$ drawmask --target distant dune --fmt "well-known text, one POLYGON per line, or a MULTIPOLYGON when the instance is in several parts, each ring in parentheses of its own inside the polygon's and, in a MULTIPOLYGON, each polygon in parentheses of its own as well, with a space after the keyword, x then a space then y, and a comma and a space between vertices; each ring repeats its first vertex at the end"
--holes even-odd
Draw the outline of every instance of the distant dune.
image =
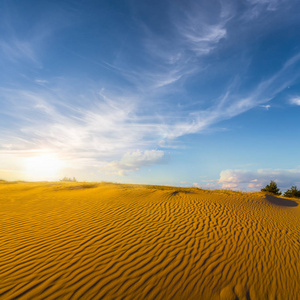
POLYGON ((0 299, 195 299, 300 299, 300 202, 292 199, 288 200, 258 193, 242 193, 227 191, 207 191, 194 188, 183 188, 99 183, 8 183, 1 181, 0 189, 0 299))

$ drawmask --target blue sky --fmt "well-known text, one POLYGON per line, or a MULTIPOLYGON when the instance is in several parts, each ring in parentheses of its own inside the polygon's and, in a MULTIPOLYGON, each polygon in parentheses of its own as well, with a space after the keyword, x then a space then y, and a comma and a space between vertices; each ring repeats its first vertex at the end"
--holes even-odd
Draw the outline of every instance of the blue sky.
POLYGON ((299 135, 300 121, 300 3, 296 0, 190 1, 33 1, 2 0, 0 7, 0 178, 11 180, 56 180, 65 176, 87 181, 105 181, 158 184, 257 190, 273 179, 284 189, 296 184, 300 185, 299 135))

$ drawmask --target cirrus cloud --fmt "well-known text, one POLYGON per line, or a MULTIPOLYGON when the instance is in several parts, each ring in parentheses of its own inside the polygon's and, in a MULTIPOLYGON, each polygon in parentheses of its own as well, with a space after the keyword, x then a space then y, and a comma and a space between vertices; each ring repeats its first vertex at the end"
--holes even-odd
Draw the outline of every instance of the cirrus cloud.
POLYGON ((125 153, 120 161, 114 161, 108 164, 106 168, 109 172, 123 176, 130 172, 139 170, 142 167, 149 166, 155 164, 159 164, 164 162, 164 157, 165 153, 161 150, 147 150, 143 151, 137 150, 138 151, 125 153))

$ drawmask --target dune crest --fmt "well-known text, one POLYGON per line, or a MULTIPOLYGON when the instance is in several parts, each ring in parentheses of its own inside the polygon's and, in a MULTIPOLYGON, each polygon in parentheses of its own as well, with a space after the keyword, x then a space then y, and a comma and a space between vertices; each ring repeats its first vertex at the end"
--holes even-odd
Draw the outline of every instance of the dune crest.
POLYGON ((298 200, 288 200, 258 193, 240 193, 228 191, 208 191, 192 188, 188 189, 168 187, 114 184, 50 183, 26 183, 6 184, 2 182, 0 188, 0 299, 208 299, 298 299, 300 292, 300 208, 298 200))

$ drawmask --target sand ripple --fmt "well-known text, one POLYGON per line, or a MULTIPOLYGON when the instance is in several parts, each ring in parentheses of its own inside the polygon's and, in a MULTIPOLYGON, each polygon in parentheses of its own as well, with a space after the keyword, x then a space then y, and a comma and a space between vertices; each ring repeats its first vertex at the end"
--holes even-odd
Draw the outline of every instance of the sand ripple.
POLYGON ((208 191, 163 187, 104 184, 20 183, 7 185, 3 183, 0 188, 0 299, 208 299, 300 299, 300 204, 296 201, 287 202, 258 193, 251 194, 222 191, 208 191))

